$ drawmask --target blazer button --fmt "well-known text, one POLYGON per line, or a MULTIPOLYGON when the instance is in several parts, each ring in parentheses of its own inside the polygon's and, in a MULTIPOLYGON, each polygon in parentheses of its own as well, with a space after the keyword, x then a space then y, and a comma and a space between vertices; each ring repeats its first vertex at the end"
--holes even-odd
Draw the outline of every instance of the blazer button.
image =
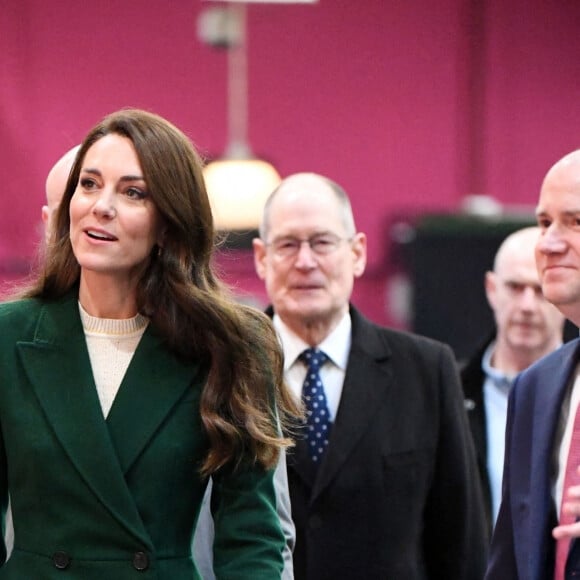
POLYGON ((135 552, 132 563, 134 568, 139 571, 145 571, 149 566, 149 560, 147 554, 143 552, 139 551, 135 552))
POLYGON ((54 566, 58 569, 64 570, 68 568, 70 564, 70 557, 65 551, 59 551, 54 553, 52 558, 54 566))

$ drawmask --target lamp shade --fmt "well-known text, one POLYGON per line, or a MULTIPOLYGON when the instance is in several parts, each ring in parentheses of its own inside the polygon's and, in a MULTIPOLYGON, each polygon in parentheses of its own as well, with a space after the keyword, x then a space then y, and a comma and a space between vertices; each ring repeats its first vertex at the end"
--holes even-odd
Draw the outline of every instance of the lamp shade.
POLYGON ((254 230, 258 228, 261 218, 264 205, 271 192, 277 187, 281 179, 276 169, 266 161, 255 158, 237 159, 229 159, 225 158, 210 162, 204 169, 204 176, 214 218, 216 229, 223 231, 248 230, 254 230))
POLYGON ((248 105, 246 27, 246 4, 231 4, 227 10, 215 9, 205 13, 200 21, 200 38, 214 46, 224 46, 228 48, 228 143, 225 154, 220 158, 209 163, 204 169, 204 176, 214 218, 216 229, 226 232, 254 230, 258 228, 266 199, 280 182, 280 176, 274 167, 266 161, 256 158, 252 152, 248 142, 248 105))

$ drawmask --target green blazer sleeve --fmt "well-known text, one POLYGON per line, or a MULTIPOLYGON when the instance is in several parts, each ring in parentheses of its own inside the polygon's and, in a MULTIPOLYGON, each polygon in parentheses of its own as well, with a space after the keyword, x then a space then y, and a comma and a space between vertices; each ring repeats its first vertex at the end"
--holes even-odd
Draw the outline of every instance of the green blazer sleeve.
POLYGON ((0 566, 5 562, 7 554, 6 541, 5 543, 6 531, 6 526, 5 522, 8 503, 7 472, 3 438, 0 429, 0 515, 2 524, 0 530, 1 530, 0 545, 0 566))
POLYGON ((265 471, 258 467, 242 469, 234 474, 229 470, 213 477, 212 507, 215 526, 214 553, 214 570, 217 579, 238 580, 262 580, 280 579, 283 567, 283 553, 285 542, 276 508, 276 502, 274 482, 274 470, 265 471))

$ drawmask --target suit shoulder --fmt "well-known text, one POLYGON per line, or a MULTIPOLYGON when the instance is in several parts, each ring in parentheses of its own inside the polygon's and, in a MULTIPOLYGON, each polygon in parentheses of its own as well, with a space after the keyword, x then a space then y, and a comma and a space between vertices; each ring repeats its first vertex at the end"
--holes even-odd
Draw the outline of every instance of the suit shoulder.
POLYGON ((387 340, 392 344, 400 345, 401 348, 417 349, 418 350, 437 353, 446 352, 450 354, 452 353, 450 346, 438 340, 408 331, 391 329, 384 327, 379 327, 380 331, 387 340))
POLYGON ((375 353, 392 354, 396 357, 406 359, 411 358, 415 360, 440 360, 444 358, 455 359, 450 346, 440 341, 405 330, 394 329, 379 325, 367 319, 354 309, 350 309, 353 327, 353 341, 364 345, 370 351, 375 353))
POLYGON ((561 368, 565 364, 573 364, 577 349, 580 348, 580 337, 564 344, 560 347, 536 361, 526 369, 520 373, 520 377, 530 378, 546 372, 550 373, 561 368))

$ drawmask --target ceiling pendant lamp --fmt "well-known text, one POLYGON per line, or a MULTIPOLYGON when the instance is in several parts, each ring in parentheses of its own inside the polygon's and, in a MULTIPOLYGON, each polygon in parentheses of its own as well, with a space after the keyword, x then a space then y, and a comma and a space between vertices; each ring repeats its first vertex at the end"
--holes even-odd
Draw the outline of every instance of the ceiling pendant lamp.
POLYGON ((247 83, 248 67, 246 33, 246 7, 244 3, 236 3, 224 8, 212 8, 201 13, 199 24, 199 34, 202 41, 215 46, 225 47, 228 52, 228 82, 227 87, 228 119, 228 143, 223 156, 208 163, 204 169, 204 177, 214 216, 216 228, 223 232, 257 230, 265 201, 279 183, 281 178, 277 170, 268 161, 255 157, 248 142, 248 88, 247 83))

